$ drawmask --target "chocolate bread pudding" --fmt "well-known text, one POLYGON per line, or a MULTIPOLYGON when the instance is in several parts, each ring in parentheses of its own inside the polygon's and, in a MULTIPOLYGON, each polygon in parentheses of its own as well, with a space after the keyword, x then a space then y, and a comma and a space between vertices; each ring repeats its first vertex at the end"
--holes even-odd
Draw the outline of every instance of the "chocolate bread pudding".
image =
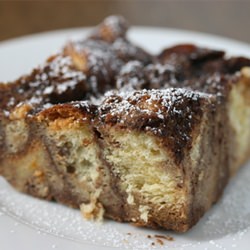
POLYGON ((119 221, 152 228, 162 228, 179 232, 184 232, 191 228, 220 197, 229 179, 250 158, 250 60, 243 57, 229 57, 222 51, 198 47, 192 44, 183 44, 164 49, 160 54, 153 55, 131 42, 127 37, 129 26, 126 20, 119 16, 110 16, 94 29, 88 37, 79 41, 68 42, 57 54, 50 56, 42 66, 36 68, 28 75, 23 76, 14 82, 0 84, 0 175, 18 190, 39 198, 56 201, 75 208, 80 208, 85 218, 100 220, 104 217, 119 221))

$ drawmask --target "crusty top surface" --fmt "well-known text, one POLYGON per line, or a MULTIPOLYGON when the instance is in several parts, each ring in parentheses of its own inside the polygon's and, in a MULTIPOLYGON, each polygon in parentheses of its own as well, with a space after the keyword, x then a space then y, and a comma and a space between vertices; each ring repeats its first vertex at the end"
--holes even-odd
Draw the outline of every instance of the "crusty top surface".
POLYGON ((124 92, 147 89, 186 88, 216 95, 221 102, 226 97, 231 84, 238 77, 237 72, 244 66, 250 66, 250 60, 242 57, 226 59, 223 51, 200 48, 191 44, 178 45, 164 50, 157 56, 153 56, 129 41, 126 36, 128 28, 128 24, 124 18, 119 16, 112 16, 105 19, 90 35, 87 39, 68 43, 60 53, 51 57, 41 66, 33 70, 30 75, 24 76, 12 83, 8 84, 0 84, 0 113, 9 114, 15 106, 24 103, 28 103, 32 105, 31 113, 36 113, 45 108, 53 104, 63 103, 72 101, 93 99, 93 96, 99 104, 103 98, 103 94, 109 90, 116 89, 124 92))
POLYGON ((88 87, 86 83, 86 77, 84 73, 76 70, 72 67, 72 62, 69 56, 56 55, 49 58, 44 65, 33 70, 30 75, 22 77, 12 84, 0 85, 0 89, 1 109, 11 110, 13 108, 18 104, 23 102, 27 102, 35 107, 38 107, 43 104, 50 103, 56 103, 68 101, 75 99, 82 99, 82 93, 88 92, 88 87))
POLYGON ((117 77, 116 85, 118 89, 129 91, 144 89, 163 89, 171 87, 176 87, 192 89, 207 93, 214 94, 221 100, 225 97, 230 89, 230 84, 235 83, 240 76, 239 72, 243 66, 250 66, 250 60, 243 57, 239 57, 225 58, 225 52, 201 48, 191 44, 183 44, 163 50, 155 63, 144 66, 140 61, 131 61, 122 67, 117 77))
POLYGON ((212 95, 190 90, 179 88, 169 88, 164 90, 144 90, 132 92, 126 92, 110 93, 98 108, 98 126, 115 126, 115 128, 142 131, 153 134, 162 140, 162 142, 167 148, 171 150, 175 157, 176 161, 180 162, 184 156, 184 150, 191 148, 195 126, 201 123, 202 116, 208 109, 212 110, 214 108, 215 100, 212 95))
POLYGON ((152 56, 126 39, 126 27, 124 18, 114 16, 105 19, 98 29, 86 39, 80 41, 70 42, 56 55, 52 56, 41 66, 34 69, 30 75, 23 76, 13 83, 5 84, 0 84, 0 109, 10 111, 17 105, 23 102, 31 104, 38 112, 44 104, 52 104, 63 103, 71 101, 88 99, 92 96, 97 97, 101 95, 115 86, 115 78, 122 66, 127 62, 131 60, 139 60, 146 65, 152 61, 152 56), (106 30, 102 34, 104 25, 106 30), (112 36, 112 40, 106 36, 112 36))
POLYGON ((132 130, 140 132, 143 131, 156 137, 172 152, 176 162, 180 162, 184 158, 185 150, 191 149, 192 144, 194 137, 195 128, 201 124, 203 114, 209 111, 215 110, 215 99, 213 95, 208 94, 183 88, 169 88, 164 90, 142 90, 131 92, 124 92, 112 91, 107 94, 101 104, 95 105, 88 101, 80 101, 64 104, 55 105, 39 113, 38 119, 43 120, 54 120, 60 117, 67 118, 72 116, 79 121, 89 121, 96 131, 105 129, 108 131, 111 126, 120 131, 125 130, 128 132, 132 130))

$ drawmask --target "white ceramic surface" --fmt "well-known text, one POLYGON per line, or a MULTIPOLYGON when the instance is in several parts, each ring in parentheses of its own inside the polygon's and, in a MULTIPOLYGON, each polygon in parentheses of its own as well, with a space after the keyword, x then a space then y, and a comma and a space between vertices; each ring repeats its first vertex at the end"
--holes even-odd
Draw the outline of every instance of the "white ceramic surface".
MULTIPOLYGON (((24 250, 57 249, 63 250, 70 249, 87 249, 91 250, 108 249, 192 249, 250 249, 250 161, 239 172, 231 181, 227 187, 222 198, 200 221, 193 229, 184 234, 136 228, 131 225, 107 221, 102 224, 86 221, 81 217, 80 212, 57 204, 39 200, 16 192, 0 176, 0 249, 5 250, 26 249, 24 250), (174 241, 163 240, 165 245, 159 244, 154 236, 156 234, 173 236, 174 241), (153 241, 155 245, 151 246, 153 241), (148 235, 152 236, 151 240, 148 235)), ((43 62, 45 58, 55 52, 68 40, 86 36, 88 29, 71 29, 34 35, 0 43, 0 81, 7 81, 13 80, 22 74, 27 73, 36 65, 43 62)), ((153 52, 159 52, 163 47, 179 43, 191 42, 201 45, 226 50, 229 55, 245 55, 250 57, 250 45, 224 38, 199 33, 169 29, 137 27, 132 29, 129 34, 132 40, 143 47, 153 52)))

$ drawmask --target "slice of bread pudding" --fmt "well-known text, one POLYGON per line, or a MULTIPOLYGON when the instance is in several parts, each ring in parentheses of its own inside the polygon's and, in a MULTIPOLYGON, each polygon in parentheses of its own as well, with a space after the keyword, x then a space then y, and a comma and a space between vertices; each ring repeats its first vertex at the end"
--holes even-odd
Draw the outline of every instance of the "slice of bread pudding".
POLYGON ((242 57, 227 58, 222 51, 200 48, 190 44, 178 45, 164 50, 158 55, 151 55, 128 40, 126 36, 128 25, 124 18, 112 16, 107 18, 85 40, 69 42, 58 54, 51 57, 41 66, 11 84, 0 83, 0 174, 18 190, 40 198, 56 201, 81 210, 84 216, 89 219, 101 219, 105 217, 146 227, 167 229, 184 232, 191 228, 200 218, 220 197, 229 179, 250 157, 250 60, 242 57))

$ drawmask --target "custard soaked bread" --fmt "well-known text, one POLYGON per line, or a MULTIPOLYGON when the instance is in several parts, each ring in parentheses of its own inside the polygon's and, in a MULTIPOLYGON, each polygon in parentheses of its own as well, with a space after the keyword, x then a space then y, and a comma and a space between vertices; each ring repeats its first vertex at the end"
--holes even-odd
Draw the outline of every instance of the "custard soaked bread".
POLYGON ((94 30, 87 39, 77 42, 70 42, 56 55, 49 58, 44 65, 34 70, 30 75, 22 77, 13 83, 0 84, 0 175, 4 176, 16 189, 40 198, 57 201, 73 207, 80 207, 84 217, 92 219, 100 219, 104 216, 119 221, 131 222, 137 225, 155 228, 161 227, 181 232, 188 231, 220 196, 230 176, 250 157, 250 76, 249 72, 250 60, 245 58, 225 58, 224 52, 200 48, 193 45, 180 45, 166 49, 159 55, 151 55, 128 40, 126 36, 128 25, 123 17, 108 17, 94 30))

